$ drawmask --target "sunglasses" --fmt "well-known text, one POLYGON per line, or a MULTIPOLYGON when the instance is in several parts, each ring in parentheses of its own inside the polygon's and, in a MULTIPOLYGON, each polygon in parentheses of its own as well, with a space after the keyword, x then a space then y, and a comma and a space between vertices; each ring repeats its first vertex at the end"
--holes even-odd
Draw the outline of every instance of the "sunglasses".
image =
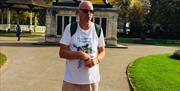
POLYGON ((84 13, 87 14, 89 11, 92 15, 94 12, 94 10, 83 9, 79 9, 84 13))

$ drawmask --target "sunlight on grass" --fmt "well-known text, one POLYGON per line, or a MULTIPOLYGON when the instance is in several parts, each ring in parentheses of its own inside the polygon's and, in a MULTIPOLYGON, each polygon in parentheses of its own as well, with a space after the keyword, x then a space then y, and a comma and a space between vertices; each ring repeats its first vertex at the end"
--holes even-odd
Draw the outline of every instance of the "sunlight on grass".
MULTIPOLYGON (((45 35, 43 34, 39 34, 27 33, 23 33, 22 32, 21 37, 43 37, 45 35)), ((0 36, 9 37, 16 37, 16 33, 14 32, 2 32, 1 31, 0 36)))
POLYGON ((133 38, 123 37, 119 37, 118 39, 118 43, 126 43, 141 44, 148 44, 152 45, 165 46, 175 46, 180 47, 180 40, 176 40, 164 39, 150 39, 150 38, 143 41, 142 41, 138 38, 133 38))
POLYGON ((4 64, 7 58, 6 57, 4 54, 0 53, 0 67, 4 64))
POLYGON ((156 55, 144 57, 138 59, 132 64, 134 65, 129 66, 128 70, 129 76, 131 80, 131 82, 135 88, 135 91, 180 91, 180 85, 179 87, 180 81, 180 60, 173 59, 169 56, 171 56, 171 54, 163 54, 159 55, 156 55))

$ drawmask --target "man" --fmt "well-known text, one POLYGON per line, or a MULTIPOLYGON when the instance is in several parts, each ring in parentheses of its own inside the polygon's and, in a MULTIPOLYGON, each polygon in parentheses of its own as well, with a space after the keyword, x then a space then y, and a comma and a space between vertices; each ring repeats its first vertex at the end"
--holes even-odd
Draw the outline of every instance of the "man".
POLYGON ((21 28, 19 24, 17 24, 16 31, 16 37, 18 38, 17 41, 21 41, 20 40, 21 28))
POLYGON ((76 14, 79 16, 79 22, 77 22, 77 27, 76 31, 72 36, 71 33, 71 24, 67 25, 60 41, 60 47, 59 56, 66 59, 66 66, 64 79, 62 89, 62 91, 98 91, 98 87, 100 79, 99 66, 99 64, 104 57, 105 55, 105 45, 103 33, 102 28, 99 38, 98 36, 95 28, 95 24, 91 21, 93 16, 94 10, 91 2, 89 1, 84 1, 79 4, 79 7, 76 14))

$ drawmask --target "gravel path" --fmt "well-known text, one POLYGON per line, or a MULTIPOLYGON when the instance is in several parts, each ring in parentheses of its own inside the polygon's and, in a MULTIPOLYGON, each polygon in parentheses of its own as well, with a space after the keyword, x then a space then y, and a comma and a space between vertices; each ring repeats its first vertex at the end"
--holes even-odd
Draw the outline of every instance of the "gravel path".
MULTIPOLYGON (((21 41, 16 41, 16 37, 0 37, 0 52, 4 53, 7 57, 8 58, 8 62, 1 68, 0 73, 0 91, 61 91, 61 87, 63 78, 64 70, 64 66, 65 62, 63 60, 65 59, 60 59, 58 55, 59 47, 57 46, 34 45, 31 43, 43 42, 43 38, 24 38, 23 37, 21 41)), ((131 45, 129 44, 127 49, 110 48, 106 48, 106 56, 102 63, 100 64, 101 76, 100 91, 130 91, 130 90, 127 79, 126 72, 127 65, 134 60, 139 57, 147 55, 165 53, 171 53, 178 48, 174 47, 153 46, 151 45, 131 45)))

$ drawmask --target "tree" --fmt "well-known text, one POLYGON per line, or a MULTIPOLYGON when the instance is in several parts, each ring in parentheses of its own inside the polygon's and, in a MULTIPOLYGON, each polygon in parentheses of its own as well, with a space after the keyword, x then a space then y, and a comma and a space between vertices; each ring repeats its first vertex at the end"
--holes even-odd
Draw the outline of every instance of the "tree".
POLYGON ((137 36, 138 34, 139 36, 142 30, 143 24, 145 18, 144 17, 143 11, 142 4, 139 0, 135 0, 137 1, 133 2, 133 5, 131 7, 130 14, 128 15, 130 15, 129 19, 131 23, 130 25, 131 27, 131 34, 136 35, 137 36))
POLYGON ((54 0, 43 0, 47 3, 45 4, 52 5, 53 1, 56 1, 54 0))
MULTIPOLYGON (((179 28, 180 24, 179 22, 180 14, 180 8, 179 10, 180 5, 180 1, 176 0, 178 1, 172 0, 150 0, 151 4, 151 9, 149 14, 148 15, 148 19, 149 23, 153 25, 157 25, 158 24, 160 28, 160 29, 162 33, 163 31, 163 35, 161 32, 161 36, 158 35, 160 34, 157 34, 159 37, 163 37, 164 34, 164 37, 171 38, 169 37, 174 37, 178 38, 178 33, 180 36, 180 26, 179 28)), ((155 32, 157 33, 160 31, 156 30, 155 32)))
POLYGON ((126 23, 129 19, 130 7, 131 1, 133 0, 114 0, 113 2, 113 6, 114 5, 118 8, 119 12, 119 17, 122 17, 124 21, 124 23, 123 26, 124 24, 123 28, 123 32, 126 33, 126 23))
POLYGON ((143 26, 142 24, 144 23, 145 15, 148 14, 150 8, 150 4, 149 0, 114 0, 113 4, 119 9, 119 13, 120 17, 122 17, 124 20, 125 21, 123 25, 124 25, 124 33, 126 33, 126 22, 130 22, 130 25, 133 26, 132 31, 134 30, 136 33, 137 29, 141 28, 143 28, 139 26, 143 26))

